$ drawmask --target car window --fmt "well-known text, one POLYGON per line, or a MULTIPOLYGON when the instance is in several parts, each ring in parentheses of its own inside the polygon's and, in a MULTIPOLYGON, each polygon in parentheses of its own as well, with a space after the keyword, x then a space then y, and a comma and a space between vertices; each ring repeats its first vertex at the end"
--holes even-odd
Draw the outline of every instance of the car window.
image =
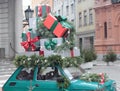
POLYGON ((23 68, 19 73, 16 78, 16 79, 21 80, 33 80, 34 70, 33 68, 23 68))
POLYGON ((82 76, 83 72, 78 68, 74 67, 68 67, 70 68, 65 68, 63 69, 65 73, 70 80, 79 78, 81 74, 82 76))
POLYGON ((46 67, 48 68, 41 70, 43 69, 39 69, 39 70, 37 74, 37 80, 57 80, 57 78, 61 77, 61 73, 59 71, 56 67, 46 67))

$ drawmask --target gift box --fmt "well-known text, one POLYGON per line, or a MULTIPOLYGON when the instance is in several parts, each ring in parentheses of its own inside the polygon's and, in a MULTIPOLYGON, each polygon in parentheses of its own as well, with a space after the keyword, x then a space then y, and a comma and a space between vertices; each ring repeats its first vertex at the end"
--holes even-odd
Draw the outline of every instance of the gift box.
POLYGON ((59 54, 63 57, 73 57, 80 56, 80 49, 76 47, 75 47, 71 50, 67 49, 69 50, 62 50, 59 54))
POLYGON ((69 25, 66 21, 67 19, 60 16, 54 16, 50 14, 48 14, 48 15, 44 21, 43 23, 45 27, 51 31, 52 31, 53 34, 58 37, 63 37, 67 32, 70 28, 71 28, 73 27, 69 25))
POLYGON ((39 23, 38 25, 39 21, 40 23, 40 18, 38 17, 34 18, 29 18, 29 28, 31 28, 34 33, 35 30, 35 33, 38 28, 39 23))
POLYGON ((40 45, 39 47, 39 41, 40 37, 36 35, 38 34, 34 33, 33 33, 32 29, 28 29, 30 30, 25 33, 23 33, 22 34, 22 39, 21 46, 23 46, 26 51, 35 51, 39 50, 40 45), (23 34, 24 34, 24 38, 23 35, 23 34))
POLYGON ((48 15, 45 19, 43 23, 46 28, 52 31, 53 31, 56 26, 58 23, 57 19, 53 16, 50 14, 48 14, 48 15))
POLYGON ((50 14, 51 10, 50 6, 46 5, 40 5, 39 7, 38 5, 38 10, 35 11, 38 11, 38 16, 41 17, 45 17, 49 12, 50 14))
POLYGON ((61 37, 66 33, 68 29, 63 27, 62 26, 60 23, 58 23, 53 32, 53 34, 57 36, 57 37, 61 37))
POLYGON ((26 51, 27 52, 21 52, 15 55, 17 56, 21 56, 25 55, 29 57, 33 55, 39 55, 39 51, 28 51, 30 52, 26 51))
POLYGON ((40 42, 41 49, 40 50, 40 54, 45 56, 45 57, 55 54, 54 50, 56 47, 57 46, 61 45, 63 43, 63 39, 61 38, 52 38, 52 40, 48 39, 41 39, 40 42), (44 53, 44 54, 43 55, 43 53, 44 53))

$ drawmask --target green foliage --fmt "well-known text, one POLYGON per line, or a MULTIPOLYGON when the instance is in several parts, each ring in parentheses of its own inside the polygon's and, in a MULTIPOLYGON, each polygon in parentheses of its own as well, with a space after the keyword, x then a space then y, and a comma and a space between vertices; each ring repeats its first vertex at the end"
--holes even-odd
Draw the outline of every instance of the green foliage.
POLYGON ((76 57, 67 57, 63 58, 59 55, 52 55, 48 57, 39 56, 35 55, 30 56, 30 57, 24 55, 22 56, 16 56, 14 60, 14 64, 18 67, 18 66, 22 66, 27 67, 27 68, 36 66, 36 65, 40 67, 45 67, 45 68, 49 66, 53 66, 53 67, 58 65, 62 67, 72 67, 70 66, 74 67, 78 67, 83 61, 83 60, 80 56, 76 57))
POLYGON ((117 60, 117 55, 112 51, 108 51, 106 55, 104 55, 104 61, 107 62, 113 62, 117 60))
POLYGON ((37 32, 39 37, 40 35, 41 39, 46 38, 54 38, 56 36, 52 35, 54 34, 50 32, 43 24, 44 19, 42 20, 40 20, 38 24, 38 27, 37 32))
MULTIPOLYGON (((101 78, 100 74, 92 73, 85 73, 87 74, 82 74, 80 77, 80 79, 88 82, 99 82, 100 83, 102 78, 101 78)), ((104 80, 105 82, 109 79, 108 78, 107 74, 104 74, 104 80)))
POLYGON ((58 84, 59 89, 64 89, 65 91, 66 87, 67 89, 70 84, 70 81, 65 77, 64 76, 60 79, 64 81, 57 81, 57 86, 58 84))
POLYGON ((79 67, 81 63, 82 64, 84 61, 84 59, 79 56, 75 57, 67 57, 63 58, 64 63, 63 61, 63 67, 79 67))
POLYGON ((25 55, 21 56, 16 56, 14 60, 13 61, 17 68, 18 67, 21 65, 25 64, 24 60, 25 61, 29 58, 25 55))
POLYGON ((49 60, 50 65, 54 67, 54 66, 58 65, 62 67, 63 63, 63 61, 60 55, 52 55, 48 57, 47 58, 48 62, 49 60))
POLYGON ((83 50, 81 54, 82 58, 84 58, 85 62, 90 62, 94 60, 96 60, 97 56, 94 50, 92 49, 85 49, 87 50, 83 50))

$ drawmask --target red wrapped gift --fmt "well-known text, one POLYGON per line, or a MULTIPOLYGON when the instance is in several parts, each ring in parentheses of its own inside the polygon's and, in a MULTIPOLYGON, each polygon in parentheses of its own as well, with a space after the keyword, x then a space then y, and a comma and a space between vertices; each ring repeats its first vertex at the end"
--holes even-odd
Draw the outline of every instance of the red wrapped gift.
POLYGON ((48 14, 48 15, 43 23, 46 28, 50 30, 51 30, 51 27, 54 26, 55 27, 54 23, 56 22, 56 25, 58 23, 56 18, 50 14, 48 14))
POLYGON ((40 17, 44 17, 45 15, 50 13, 51 11, 51 10, 50 6, 46 5, 41 5, 39 6, 38 7, 38 16, 40 17))
POLYGON ((50 14, 48 14, 48 15, 43 23, 45 27, 51 31, 53 31, 53 34, 58 37, 62 37, 65 33, 67 30, 67 28, 63 27, 61 23, 57 21, 57 19, 53 16, 50 14))
POLYGON ((65 33, 65 31, 66 33, 68 29, 63 27, 62 26, 60 23, 58 23, 53 32, 53 34, 57 36, 58 37, 62 37, 65 33))

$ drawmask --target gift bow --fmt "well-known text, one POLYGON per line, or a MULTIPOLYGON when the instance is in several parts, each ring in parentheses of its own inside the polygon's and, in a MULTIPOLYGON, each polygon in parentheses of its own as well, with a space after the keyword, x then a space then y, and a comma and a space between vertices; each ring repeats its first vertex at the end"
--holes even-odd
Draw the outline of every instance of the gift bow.
POLYGON ((36 48, 36 47, 34 43, 38 41, 40 38, 39 36, 38 38, 38 36, 32 39, 31 38, 31 33, 29 32, 27 32, 26 37, 27 35, 27 40, 23 42, 21 42, 21 45, 25 48, 26 52, 30 46, 31 48, 31 49, 33 52, 36 48))
POLYGON ((99 76, 100 74, 101 79, 100 83, 103 84, 104 84, 105 80, 104 73, 100 73, 99 76))
POLYGON ((47 50, 54 50, 56 45, 57 45, 57 41, 52 39, 47 40, 49 41, 45 41, 44 45, 47 50))
POLYGON ((54 16, 57 18, 58 22, 60 22, 61 23, 63 27, 70 29, 73 27, 65 21, 67 21, 67 18, 63 16, 57 15, 59 16, 54 16))

